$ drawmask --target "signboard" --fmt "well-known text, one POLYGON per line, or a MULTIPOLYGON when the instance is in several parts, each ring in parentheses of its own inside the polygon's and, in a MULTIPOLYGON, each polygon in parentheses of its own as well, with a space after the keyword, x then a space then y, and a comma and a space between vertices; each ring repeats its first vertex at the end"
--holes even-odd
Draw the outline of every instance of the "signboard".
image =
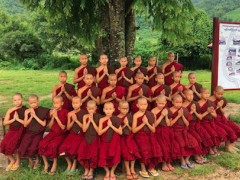
POLYGON ((223 87, 224 89, 229 90, 235 90, 240 89, 240 23, 225 22, 221 22, 216 18, 214 18, 214 22, 213 41, 213 46, 212 81, 212 92, 215 87, 219 85, 223 87))

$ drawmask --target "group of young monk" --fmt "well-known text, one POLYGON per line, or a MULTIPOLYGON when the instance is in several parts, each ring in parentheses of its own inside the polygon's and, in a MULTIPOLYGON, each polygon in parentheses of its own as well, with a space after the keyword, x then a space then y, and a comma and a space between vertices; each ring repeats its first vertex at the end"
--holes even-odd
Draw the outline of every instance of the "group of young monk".
POLYGON ((122 159, 125 169, 126 179, 139 179, 135 169, 135 160, 139 161, 141 168, 139 174, 143 177, 155 176, 159 175, 155 167, 162 162, 162 171, 174 171, 174 167, 171 165, 172 161, 180 160, 182 169, 191 169, 195 167, 190 161, 191 155, 197 164, 207 163, 206 154, 216 156, 220 155, 217 148, 223 141, 226 146, 226 150, 233 153, 240 152, 233 144, 240 135, 240 127, 225 117, 224 112, 226 101, 223 97, 224 90, 221 86, 216 87, 214 94, 210 96, 209 91, 196 82, 196 76, 193 72, 188 75, 189 84, 183 86, 180 82, 183 66, 174 60, 174 53, 170 52, 166 62, 160 69, 156 64, 156 58, 150 56, 147 68, 141 66, 141 57, 137 56, 134 60, 135 67, 127 68, 128 61, 126 57, 119 58, 120 68, 114 70, 108 66, 108 59, 106 55, 101 55, 99 61, 100 65, 96 68, 88 66, 88 57, 84 54, 80 55, 80 66, 75 70, 74 81, 77 86, 77 92, 74 85, 67 83, 67 74, 64 70, 59 73, 59 83, 53 87, 52 94, 53 106, 51 110, 38 105, 39 101, 38 95, 30 95, 28 99, 29 108, 23 105, 23 96, 17 92, 13 97, 14 107, 7 111, 3 124, 9 126, 9 130, 0 144, 1 152, 7 156, 9 163, 6 170, 16 171, 19 167, 21 157, 28 157, 30 166, 34 169, 38 168, 41 155, 44 164, 43 173, 54 175, 57 169, 57 161, 60 156, 64 157, 67 163, 66 174, 74 173, 78 162, 85 168, 81 179, 93 179, 95 167, 103 167, 106 173, 104 180, 116 180, 115 169, 122 159), (43 137, 46 127, 50 128, 49 133, 43 137), (49 158, 53 160, 52 166, 48 163, 49 158))

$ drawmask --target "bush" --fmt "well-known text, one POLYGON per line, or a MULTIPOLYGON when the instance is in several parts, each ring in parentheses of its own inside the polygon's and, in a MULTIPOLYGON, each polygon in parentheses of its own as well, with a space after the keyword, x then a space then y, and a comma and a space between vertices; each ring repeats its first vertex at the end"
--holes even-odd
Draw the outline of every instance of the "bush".
POLYGON ((184 65, 184 70, 209 70, 211 69, 212 59, 211 55, 203 55, 198 59, 191 59, 188 57, 183 57, 179 58, 179 62, 184 65))

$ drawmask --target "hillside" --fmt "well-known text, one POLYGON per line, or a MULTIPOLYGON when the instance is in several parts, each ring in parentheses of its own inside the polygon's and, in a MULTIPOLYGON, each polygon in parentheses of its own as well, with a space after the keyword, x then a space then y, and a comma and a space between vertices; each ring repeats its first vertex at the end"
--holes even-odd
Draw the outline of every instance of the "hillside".
POLYGON ((0 6, 5 8, 6 9, 8 13, 12 14, 23 13, 24 11, 24 7, 21 3, 20 4, 18 0, 0 0, 0 6))
POLYGON ((227 21, 231 21, 240 22, 240 8, 238 8, 225 14, 222 18, 223 19, 227 21))
MULTIPOLYGON (((236 21, 239 16, 239 10, 236 9, 240 8, 240 1, 238 0, 192 0, 192 3, 197 7, 201 9, 205 10, 210 17, 220 17, 221 20, 225 20, 236 21)), ((239 17, 238 20, 239 21, 240 21, 239 17)))

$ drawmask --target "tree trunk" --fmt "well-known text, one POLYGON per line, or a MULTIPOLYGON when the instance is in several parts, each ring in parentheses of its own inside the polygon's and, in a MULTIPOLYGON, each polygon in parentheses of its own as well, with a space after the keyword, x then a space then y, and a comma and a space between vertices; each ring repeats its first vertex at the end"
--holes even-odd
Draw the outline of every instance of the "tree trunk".
POLYGON ((105 4, 103 8, 101 8, 102 12, 100 14, 102 22, 102 28, 104 32, 103 36, 98 39, 96 43, 97 48, 99 55, 104 53, 108 55, 111 66, 117 66, 120 64, 116 61, 122 56, 127 56, 130 61, 132 56, 134 45, 136 32, 135 27, 135 18, 133 10, 129 9, 129 5, 124 3, 126 2, 122 0, 109 0, 109 2, 105 4))
POLYGON ((127 15, 125 21, 126 19, 125 26, 125 43, 126 55, 128 59, 129 63, 128 63, 130 67, 132 65, 133 53, 134 46, 136 38, 136 27, 135 18, 135 14, 133 10, 131 10, 127 15))

